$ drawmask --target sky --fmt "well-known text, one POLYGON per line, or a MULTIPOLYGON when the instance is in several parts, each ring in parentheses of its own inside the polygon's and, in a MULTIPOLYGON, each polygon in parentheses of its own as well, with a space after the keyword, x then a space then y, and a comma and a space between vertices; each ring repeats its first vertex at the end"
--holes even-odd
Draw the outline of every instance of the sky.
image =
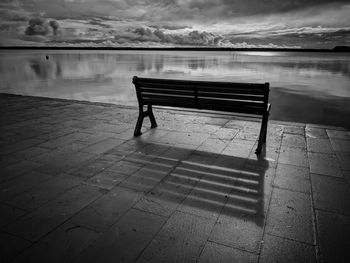
POLYGON ((350 0, 331 1, 327 0, 0 0, 0 46, 63 46, 152 47, 221 47, 244 48, 332 48, 336 46, 350 46, 350 0))

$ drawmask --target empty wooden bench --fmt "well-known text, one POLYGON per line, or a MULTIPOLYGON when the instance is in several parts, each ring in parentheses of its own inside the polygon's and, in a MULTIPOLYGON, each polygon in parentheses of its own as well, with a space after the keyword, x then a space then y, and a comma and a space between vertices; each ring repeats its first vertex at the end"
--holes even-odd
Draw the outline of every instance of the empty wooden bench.
POLYGON ((271 105, 268 103, 269 93, 269 83, 260 84, 246 83, 215 82, 207 81, 196 81, 168 79, 140 78, 136 76, 132 78, 136 89, 137 98, 139 105, 139 114, 134 133, 134 136, 141 136, 141 129, 144 117, 149 117, 151 122, 151 128, 158 127, 152 109, 153 105, 187 108, 212 110, 239 113, 262 116, 262 122, 259 137, 258 146, 256 150, 257 155, 261 152, 262 146, 266 141, 267 127, 269 113, 271 105), (144 106, 147 106, 147 110, 144 110, 144 106))

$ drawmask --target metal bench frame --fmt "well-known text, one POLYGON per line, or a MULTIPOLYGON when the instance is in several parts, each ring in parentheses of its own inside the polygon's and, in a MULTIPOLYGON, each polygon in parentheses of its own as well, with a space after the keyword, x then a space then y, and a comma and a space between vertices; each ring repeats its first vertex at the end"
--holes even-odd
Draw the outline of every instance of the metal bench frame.
POLYGON ((166 79, 141 78, 134 76, 133 81, 136 91, 139 107, 139 115, 134 132, 134 136, 140 136, 142 124, 145 117, 150 117, 151 128, 158 127, 152 109, 152 105, 211 110, 240 113, 262 116, 262 120, 257 148, 255 152, 258 154, 261 152, 263 144, 266 143, 267 129, 268 119, 271 106, 268 102, 269 96, 269 83, 260 84, 250 83, 239 83, 223 82, 201 81, 166 79), (144 106, 147 106, 147 110, 144 110, 144 106))

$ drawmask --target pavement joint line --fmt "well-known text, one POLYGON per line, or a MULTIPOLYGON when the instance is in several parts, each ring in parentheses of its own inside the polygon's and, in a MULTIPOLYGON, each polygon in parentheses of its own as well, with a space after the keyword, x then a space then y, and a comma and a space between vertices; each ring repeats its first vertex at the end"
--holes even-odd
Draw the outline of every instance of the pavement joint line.
MULTIPOLYGON (((337 180, 343 180, 347 181, 346 180, 344 176, 342 172, 342 177, 339 177, 326 174, 322 174, 309 172, 310 175, 318 175, 316 176, 331 178, 337 180)), ((311 177, 310 180, 311 182, 311 177)), ((341 172, 341 169, 340 170, 341 172)))
MULTIPOLYGON (((266 232, 267 219, 270 209, 273 193, 275 188, 274 186, 274 182, 276 177, 277 171, 277 169, 274 169, 274 172, 273 177, 271 181, 272 183, 272 187, 271 192, 269 197, 264 220, 264 222, 262 234, 262 241, 264 240, 267 233, 266 232)), ((260 242, 258 250, 258 258, 257 263, 259 263, 261 258, 261 254, 263 246, 263 244, 264 243, 260 242)), ((281 139, 278 150, 278 155, 276 159, 278 165, 278 162, 280 154, 280 149, 282 146, 282 141, 281 139)), ((283 135, 282 133, 282 137, 283 139, 283 135)), ((265 211, 263 211, 264 212, 265 214, 265 211)))
POLYGON ((298 243, 303 244, 310 246, 317 247, 317 245, 315 244, 310 243, 302 241, 297 240, 287 237, 280 236, 275 234, 270 233, 266 233, 266 235, 267 235, 280 238, 280 239, 284 239, 298 243))
POLYGON ((349 217, 350 215, 350 213, 348 213, 348 214, 337 211, 335 211, 319 208, 315 208, 315 211, 319 211, 329 213, 329 214, 340 215, 349 217))
MULTIPOLYGON (((154 239, 160 232, 170 219, 170 215, 169 218, 166 219, 156 232, 150 240, 139 253, 137 257, 135 258, 134 262, 137 262, 142 255, 144 251, 148 248, 154 239)), ((131 207, 128 211, 132 209, 133 209, 137 210, 136 209, 131 207)), ((147 212, 143 211, 141 212, 145 212, 145 213, 147 212)))
POLYGON ((247 250, 241 247, 229 246, 229 245, 218 242, 217 241, 207 240, 208 243, 211 243, 215 244, 229 248, 242 251, 242 252, 246 252, 254 255, 259 255, 259 252, 255 252, 247 250))
MULTIPOLYGON (((306 169, 308 169, 308 175, 310 182, 310 197, 311 203, 313 230, 313 235, 315 246, 314 250, 316 255, 316 260, 317 262, 321 262, 320 242, 319 236, 318 233, 318 226, 317 221, 315 204, 314 195, 314 190, 312 185, 311 174, 310 166, 306 169)), ((308 158, 309 158, 308 154, 307 157, 308 158)))

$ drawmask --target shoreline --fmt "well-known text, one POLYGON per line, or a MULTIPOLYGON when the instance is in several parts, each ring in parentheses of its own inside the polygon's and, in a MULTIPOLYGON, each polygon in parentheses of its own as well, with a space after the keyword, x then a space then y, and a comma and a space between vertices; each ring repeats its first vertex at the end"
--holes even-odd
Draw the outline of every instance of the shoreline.
MULTIPOLYGON (((161 106, 154 106, 155 109, 176 113, 187 115, 209 116, 213 116, 225 118, 230 118, 238 120, 247 120, 255 122, 260 121, 259 118, 248 115, 241 114, 233 114, 229 112, 222 112, 206 110, 201 110, 182 108, 171 107, 161 106)), ((66 103, 76 103, 86 105, 106 107, 115 107, 123 109, 135 110, 136 111, 138 110, 138 106, 127 105, 111 103, 103 102, 96 102, 85 100, 79 100, 60 98, 47 97, 28 95, 5 93, 0 92, 0 97, 7 97, 28 98, 42 100, 63 102, 66 103)), ((301 122, 289 120, 285 120, 271 119, 270 117, 269 122, 277 125, 298 126, 304 126, 308 125, 315 128, 327 128, 341 130, 346 130, 350 131, 350 128, 345 125, 340 126, 338 125, 331 125, 319 123, 301 122)))
POLYGON ((231 52, 238 51, 249 51, 254 52, 258 51, 275 52, 310 52, 333 53, 349 53, 350 49, 346 50, 332 49, 288 49, 280 48, 282 49, 270 48, 223 48, 201 47, 68 47, 46 46, 41 47, 37 46, 12 46, 14 47, 6 46, 0 46, 0 50, 106 50, 110 51, 117 50, 133 50, 166 51, 233 51, 231 52))

